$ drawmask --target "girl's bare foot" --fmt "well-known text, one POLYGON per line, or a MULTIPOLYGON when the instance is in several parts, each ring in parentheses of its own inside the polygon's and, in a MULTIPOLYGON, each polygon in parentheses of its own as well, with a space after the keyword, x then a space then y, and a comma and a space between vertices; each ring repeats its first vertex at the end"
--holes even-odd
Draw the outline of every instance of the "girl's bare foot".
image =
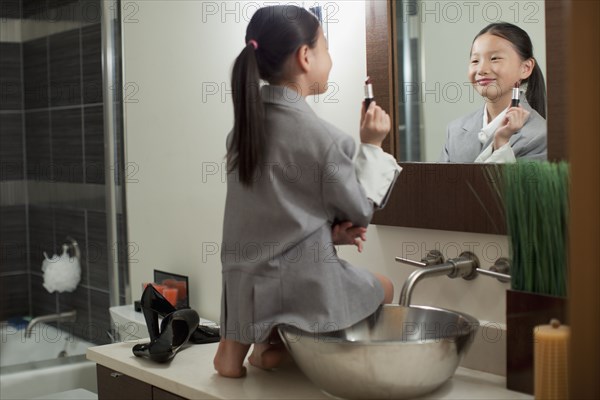
POLYGON ((254 344, 252 353, 248 359, 249 363, 255 367, 267 370, 277 367, 290 356, 282 343, 272 344, 254 344))
POLYGON ((244 359, 249 349, 250 345, 243 344, 229 339, 221 339, 213 362, 215 370, 222 376, 232 378, 239 378, 246 375, 246 369, 243 365, 244 359))

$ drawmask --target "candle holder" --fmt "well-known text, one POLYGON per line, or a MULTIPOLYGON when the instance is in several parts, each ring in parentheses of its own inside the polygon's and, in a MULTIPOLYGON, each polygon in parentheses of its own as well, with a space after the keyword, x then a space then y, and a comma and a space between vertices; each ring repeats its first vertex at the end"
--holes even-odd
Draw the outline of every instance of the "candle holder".
POLYGON ((506 303, 507 343, 507 389, 524 393, 534 394, 534 329, 536 325, 546 324, 553 318, 567 324, 567 303, 566 298, 513 290, 507 290, 506 303))

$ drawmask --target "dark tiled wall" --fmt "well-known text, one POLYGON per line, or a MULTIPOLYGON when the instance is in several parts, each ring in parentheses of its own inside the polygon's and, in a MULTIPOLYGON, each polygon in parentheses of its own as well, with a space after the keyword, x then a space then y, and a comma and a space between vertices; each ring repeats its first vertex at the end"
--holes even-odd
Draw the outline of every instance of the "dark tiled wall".
MULTIPOLYGON (((0 43, 0 83, 2 87, 0 99, 0 183, 8 181, 26 181, 28 185, 69 183, 77 185, 104 184, 104 141, 101 54, 101 34, 99 20, 99 0, 22 0, 0 0, 0 18, 21 18, 83 21, 82 27, 19 43, 0 43)), ((106 214, 102 209, 81 208, 80 199, 75 198, 58 203, 22 204, 1 207, 0 244, 0 321, 14 316, 47 314, 77 309, 78 318, 74 324, 61 324, 77 335, 97 343, 107 343, 106 330, 110 329, 107 254, 113 249, 107 245, 106 214), (82 278, 77 290, 71 293, 50 293, 43 287, 42 254, 59 254, 68 235, 78 240, 81 253, 82 278)), ((126 268, 120 268, 120 277, 126 277, 126 268)), ((121 266, 127 261, 119 256, 121 266)), ((121 284, 120 295, 125 293, 121 284)), ((118 232, 125 232, 121 225, 118 232)))
POLYGON ((21 54, 21 43, 0 43, 1 56, 0 57, 0 83, 1 87, 0 102, 0 110, 12 110, 21 111, 22 103, 21 54))
POLYGON ((48 49, 50 77, 50 107, 78 105, 81 104, 81 67, 80 30, 77 29, 52 35, 49 38, 48 49))
POLYGON ((0 18, 8 18, 17 19, 21 17, 21 9, 20 0, 0 0, 0 18))
POLYGON ((24 160, 22 114, 19 110, 15 112, 0 112, 0 181, 24 180, 24 160))
POLYGON ((73 324, 67 324, 74 334, 97 343, 106 343, 108 338, 105 332, 110 328, 110 318, 108 312, 109 302, 107 260, 108 249, 106 237, 106 213, 97 211, 59 208, 47 206, 29 206, 31 249, 31 271, 32 315, 40 315, 68 311, 73 309, 77 310, 77 321, 73 324), (67 236, 75 237, 81 251, 81 280, 76 290, 71 293, 50 294, 43 286, 43 274, 40 268, 44 259, 43 251, 49 255, 62 253, 61 247, 67 236))
POLYGON ((81 183, 104 183, 104 154, 101 58, 100 46, 101 40, 100 26, 97 24, 52 35, 46 38, 31 40, 23 44, 25 95, 25 119, 27 143, 27 157, 28 179, 35 180, 81 183))
POLYGON ((44 37, 23 43, 23 68, 25 109, 30 109, 45 108, 49 106, 49 92, 48 53, 47 49, 48 38, 44 37))
POLYGON ((51 109, 51 122, 50 126, 51 136, 51 145, 53 180, 55 181, 83 183, 83 144, 82 121, 82 109, 78 107, 77 108, 61 109, 51 109))
MULTIPOLYGON (((72 324, 66 324, 62 326, 77 335, 95 343, 108 343, 106 331, 110 329, 107 259, 108 249, 106 238, 106 214, 102 212, 72 209, 63 209, 46 206, 22 206, 1 207, 0 249, 2 256, 0 279, 0 321, 15 316, 31 315, 36 316, 68 311, 73 309, 77 310, 77 321, 72 324), (49 293, 43 286, 43 273, 41 269, 45 251, 49 256, 62 253, 61 246, 67 236, 76 237, 82 254, 81 263, 81 280, 76 290, 71 293, 49 293), (29 230, 30 247, 27 246, 26 210, 29 212, 29 230), (28 254, 31 260, 28 268, 27 259, 28 254)), ((124 278, 125 270, 121 269, 121 277, 124 278)))
POLYGON ((102 104, 97 106, 89 106, 84 109, 84 130, 85 134, 84 138, 85 144, 84 148, 85 168, 85 182, 89 183, 104 184, 105 180, 104 167, 104 141, 103 137, 104 125, 103 117, 104 118, 103 108, 102 104))
POLYGON ((16 315, 27 315, 29 311, 29 277, 27 259, 26 206, 9 206, 0 208, 0 304, 0 320, 5 320, 9 317, 16 315))
POLYGON ((47 13, 48 10, 47 5, 47 0, 22 0, 22 18, 32 18, 43 13, 47 13))
POLYGON ((0 226, 0 237, 1 239, 0 246, 2 257, 2 273, 20 274, 28 272, 27 259, 27 249, 26 210, 25 206, 8 206, 0 208, 0 216, 2 223, 0 226))
POLYGON ((50 110, 46 108, 25 113, 25 121, 27 164, 27 179, 30 181, 50 181, 53 177, 52 159, 50 129, 50 110))
MULTIPOLYGON (((25 177, 25 159, 23 125, 23 111, 22 52, 21 43, 0 42, 0 186, 0 197, 10 181, 23 181, 25 177)), ((29 311, 29 275, 27 257, 27 215, 26 204, 0 206, 0 321, 15 315, 27 315, 29 311)), ((19 10, 19 3, 2 0, 0 4, 0 18, 18 18, 19 10)))
POLYGON ((20 180, 24 179, 24 156, 22 102, 22 60, 20 43, 0 43, 0 168, 0 181, 20 180))
MULTIPOLYGON (((80 184, 104 184, 104 141, 100 36, 100 24, 95 24, 23 43, 25 64, 25 102, 28 179, 47 182, 66 182, 80 184)), ((32 276, 31 285, 33 315, 66 311, 73 309, 77 310, 77 321, 67 326, 77 335, 98 343, 107 342, 106 332, 110 327, 108 310, 109 304, 107 264, 106 214, 100 210, 81 209, 67 203, 53 206, 30 205, 31 265, 32 276), (82 256, 81 262, 82 276, 79 286, 74 293, 49 294, 43 287, 43 276, 40 269, 43 251, 60 253, 60 247, 69 235, 78 241, 82 256)))
POLYGON ((102 84, 102 72, 101 63, 97 61, 101 59, 101 42, 100 37, 101 33, 99 23, 88 27, 83 28, 81 32, 82 54, 82 70, 83 74, 82 89, 83 100, 85 104, 96 103, 102 103, 103 99, 102 84))

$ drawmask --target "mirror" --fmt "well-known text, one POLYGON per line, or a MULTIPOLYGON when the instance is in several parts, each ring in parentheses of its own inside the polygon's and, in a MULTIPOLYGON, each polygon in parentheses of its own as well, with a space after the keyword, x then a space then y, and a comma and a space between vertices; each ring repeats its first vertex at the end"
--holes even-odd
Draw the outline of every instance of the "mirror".
POLYGON ((393 34, 395 55, 394 71, 397 97, 395 133, 398 141, 395 156, 400 161, 423 162, 438 162, 446 139, 446 129, 448 123, 483 107, 484 101, 469 81, 467 74, 471 44, 476 34, 489 23, 502 21, 517 25, 527 32, 533 43, 534 55, 542 72, 546 77, 545 18, 544 2, 539 0, 523 2, 501 2, 486 0, 475 2, 449 2, 436 0, 392 1, 393 34))
MULTIPOLYGON (((395 186, 385 209, 376 213, 373 224, 467 232, 506 234, 505 223, 498 207, 485 205, 497 204, 497 196, 491 189, 485 173, 485 167, 480 164, 460 164, 414 163, 399 161, 404 170, 395 186)), ((566 160, 567 149, 566 128, 566 89, 565 85, 566 29, 563 16, 568 12, 569 5, 562 1, 546 0, 544 4, 545 33, 546 47, 553 50, 546 54, 546 68, 548 139, 548 160, 566 160)), ((379 103, 392 117, 392 124, 396 125, 394 110, 398 107, 397 84, 397 75, 392 67, 394 63, 394 43, 397 27, 393 11, 398 2, 374 0, 366 0, 366 20, 367 66, 370 75, 378 77, 373 86, 379 103)), ((385 151, 397 155, 398 141, 397 135, 390 135, 383 144, 385 151)), ((471 38, 467 43, 467 51, 471 38)))

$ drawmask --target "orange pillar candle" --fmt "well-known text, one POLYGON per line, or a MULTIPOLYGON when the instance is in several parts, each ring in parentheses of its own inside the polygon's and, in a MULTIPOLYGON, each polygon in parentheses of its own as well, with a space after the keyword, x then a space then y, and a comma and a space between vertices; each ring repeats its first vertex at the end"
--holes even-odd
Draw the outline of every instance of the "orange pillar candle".
POLYGON ((162 292, 162 294, 165 298, 171 305, 175 307, 177 305, 178 293, 178 289, 176 288, 171 288, 165 287, 162 292))
POLYGON ((570 334, 570 328, 567 326, 561 326, 558 320, 553 319, 549 325, 542 325, 534 327, 534 394, 536 399, 568 399, 568 350, 570 334))

